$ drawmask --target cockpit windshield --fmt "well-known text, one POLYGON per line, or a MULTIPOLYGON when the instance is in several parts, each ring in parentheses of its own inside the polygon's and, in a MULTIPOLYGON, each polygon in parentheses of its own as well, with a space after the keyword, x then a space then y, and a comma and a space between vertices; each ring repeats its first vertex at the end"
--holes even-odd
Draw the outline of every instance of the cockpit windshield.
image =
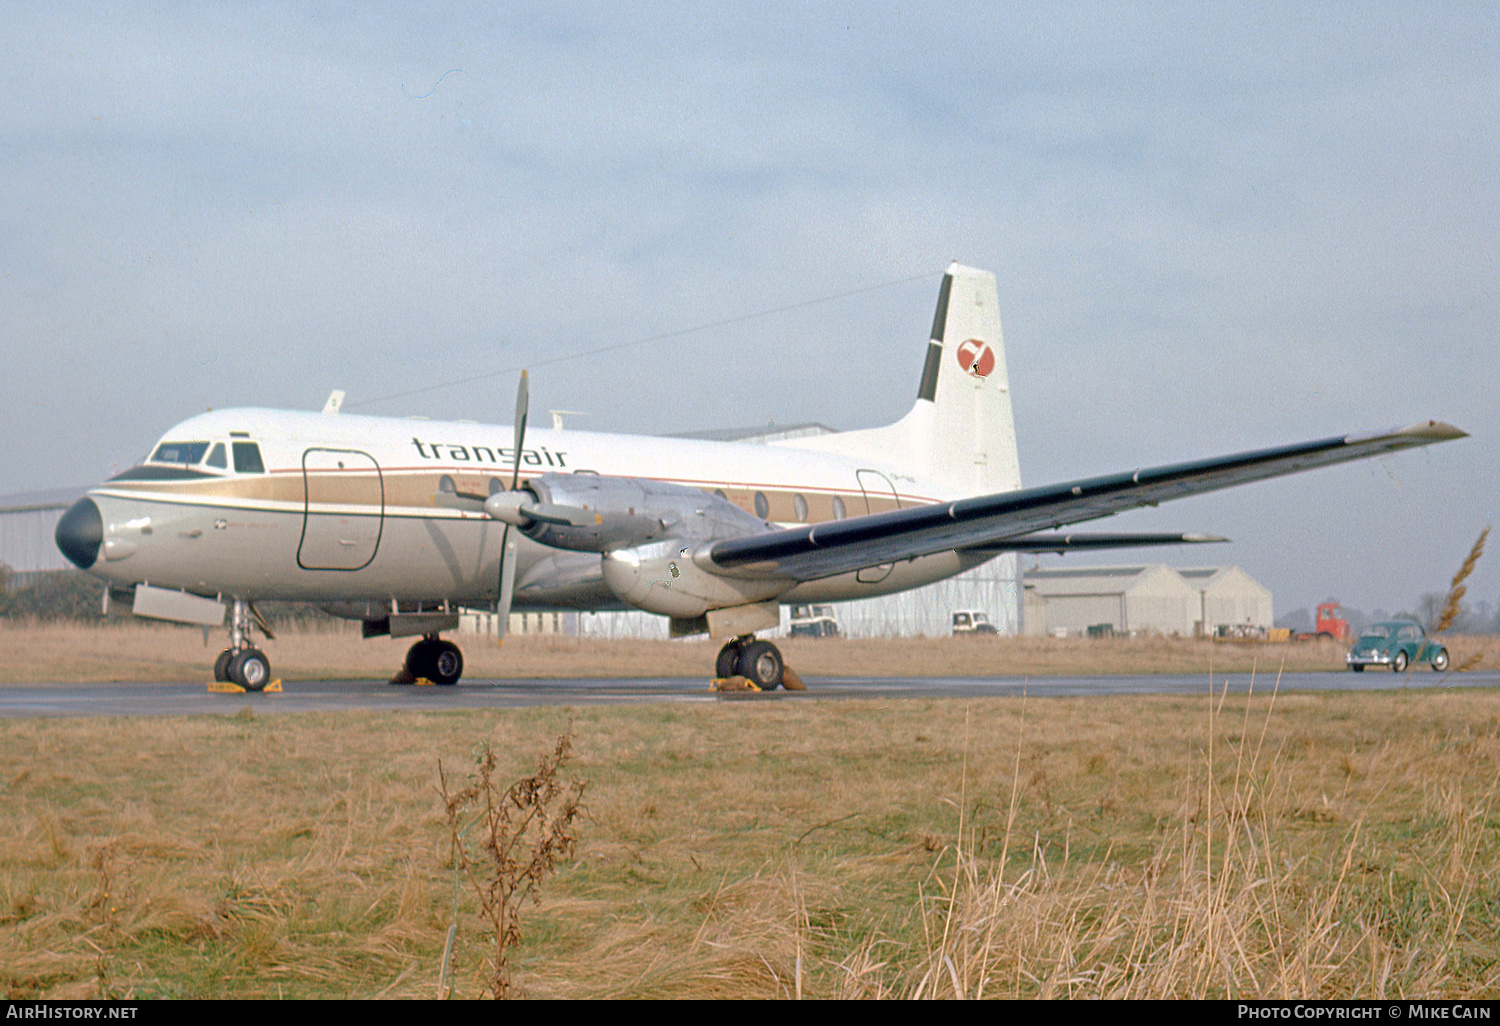
POLYGON ((146 462, 147 466, 126 472, 126 478, 153 477, 174 473, 178 475, 199 476, 221 474, 228 471, 232 462, 233 472, 239 474, 265 474, 265 468, 258 444, 252 441, 235 441, 230 443, 202 441, 170 441, 160 443, 146 462), (180 469, 170 472, 162 468, 163 464, 180 469))
POLYGON ((194 441, 190 442, 162 442, 150 458, 149 462, 189 466, 199 463, 208 452, 210 443, 205 441, 194 441))

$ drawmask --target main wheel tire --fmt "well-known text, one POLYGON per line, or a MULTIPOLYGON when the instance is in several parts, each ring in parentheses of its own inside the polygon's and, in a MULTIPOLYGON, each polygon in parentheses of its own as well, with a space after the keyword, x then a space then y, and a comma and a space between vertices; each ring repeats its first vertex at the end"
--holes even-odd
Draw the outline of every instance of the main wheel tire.
POLYGON ((717 656, 715 668, 715 678, 724 679, 733 676, 737 673, 741 648, 740 644, 737 640, 728 642, 721 650, 717 656))
POLYGON ((1409 665, 1409 658, 1404 651, 1398 651, 1393 658, 1392 663, 1392 669, 1394 673, 1404 673, 1409 665))
POLYGON ((771 643, 764 641, 754 641, 742 647, 738 662, 738 672, 764 691, 773 690, 781 685, 784 662, 778 649, 771 643))
POLYGON ((439 640, 432 643, 429 679, 433 680, 435 684, 443 686, 452 686, 460 679, 463 668, 463 657, 457 645, 449 641, 439 640))
POLYGON ((423 638, 411 646, 406 656, 405 667, 410 677, 426 679, 438 685, 451 686, 460 679, 463 667, 463 657, 457 645, 439 638, 423 638))
POLYGON ((254 692, 262 691, 270 681, 270 670, 268 658, 257 649, 247 648, 233 656, 229 663, 227 671, 230 680, 247 691, 254 692))
POLYGON ((219 682, 225 682, 230 680, 229 671, 229 665, 235 654, 232 650, 226 649, 219 654, 214 665, 214 681, 219 682))
POLYGON ((1350 666, 1351 670, 1355 672, 1362 672, 1366 667, 1362 664, 1354 664, 1350 666))
POLYGON ((1449 666, 1449 655, 1446 649, 1442 647, 1433 658, 1431 662, 1431 667, 1434 672, 1443 672, 1447 670, 1449 666))
POLYGON ((429 654, 431 642, 427 639, 421 639, 411 645, 405 657, 404 666, 409 675, 415 678, 426 677, 430 658, 429 654))

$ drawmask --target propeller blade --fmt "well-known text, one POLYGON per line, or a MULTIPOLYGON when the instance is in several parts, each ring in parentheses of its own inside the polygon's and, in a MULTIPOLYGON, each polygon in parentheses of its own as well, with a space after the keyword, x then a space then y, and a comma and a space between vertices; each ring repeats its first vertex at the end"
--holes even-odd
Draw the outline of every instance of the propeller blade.
POLYGON ((507 524, 503 533, 501 547, 501 562, 499 570, 499 593, 496 603, 496 627, 498 640, 507 636, 509 618, 513 598, 516 573, 516 543, 513 528, 507 524))
POLYGON ((593 511, 580 507, 557 504, 536 502, 523 504, 517 509, 520 515, 534 521, 578 527, 593 525, 602 522, 602 517, 593 511))
POLYGON ((518 485, 519 471, 522 455, 529 401, 528 373, 523 369, 519 383, 514 421, 514 467, 511 491, 515 491, 518 485))
POLYGON ((514 420, 514 467, 510 491, 494 494, 484 501, 483 509, 490 516, 507 524, 502 534, 499 569, 499 592, 496 603, 498 639, 503 639, 508 632, 508 622, 513 599, 516 570, 516 540, 511 525, 519 526, 524 522, 518 518, 520 504, 529 494, 517 492, 529 403, 528 373, 523 369, 518 388, 514 420))
POLYGON ((435 505, 447 508, 471 512, 485 512, 485 498, 467 493, 450 492, 445 490, 441 490, 433 494, 432 500, 435 505))

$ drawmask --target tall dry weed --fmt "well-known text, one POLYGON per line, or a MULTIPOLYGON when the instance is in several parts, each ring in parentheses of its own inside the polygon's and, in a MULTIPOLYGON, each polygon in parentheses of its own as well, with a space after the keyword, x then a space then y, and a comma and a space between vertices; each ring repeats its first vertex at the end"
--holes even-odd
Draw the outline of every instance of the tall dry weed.
MULTIPOLYGON (((492 744, 485 740, 470 785, 453 791, 439 762, 440 789, 450 830, 456 889, 459 872, 467 878, 494 947, 487 983, 492 996, 499 1000, 513 995, 510 954, 522 941, 520 912, 528 901, 538 901, 541 883, 555 871, 559 862, 573 854, 577 845, 576 822, 583 811, 584 781, 564 785, 559 774, 571 756, 572 730, 560 734, 551 752, 540 757, 537 771, 503 787, 495 778, 497 761, 492 744)), ((449 929, 439 987, 442 996, 449 996, 448 970, 457 928, 456 919, 449 929)))
POLYGON ((1483 552, 1484 544, 1491 529, 1487 526, 1479 536, 1465 561, 1452 579, 1439 620, 1433 633, 1440 633, 1449 629, 1457 619, 1461 609, 1461 603, 1468 590, 1464 582, 1470 576, 1483 552))

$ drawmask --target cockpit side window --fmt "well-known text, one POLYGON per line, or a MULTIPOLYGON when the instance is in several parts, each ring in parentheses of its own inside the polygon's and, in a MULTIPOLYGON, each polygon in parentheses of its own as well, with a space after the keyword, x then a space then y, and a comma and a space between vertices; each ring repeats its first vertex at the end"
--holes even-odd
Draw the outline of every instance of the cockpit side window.
POLYGON ((195 442, 162 442, 151 457, 150 462, 164 463, 189 466, 200 462, 208 451, 210 443, 205 441, 195 442))
POLYGON ((213 468, 222 469, 227 469, 227 458, 224 443, 220 442, 214 444, 212 449, 206 461, 206 465, 213 468))
POLYGON ((258 444, 253 442, 234 441, 232 445, 235 469, 236 473, 261 473, 265 472, 258 444))

